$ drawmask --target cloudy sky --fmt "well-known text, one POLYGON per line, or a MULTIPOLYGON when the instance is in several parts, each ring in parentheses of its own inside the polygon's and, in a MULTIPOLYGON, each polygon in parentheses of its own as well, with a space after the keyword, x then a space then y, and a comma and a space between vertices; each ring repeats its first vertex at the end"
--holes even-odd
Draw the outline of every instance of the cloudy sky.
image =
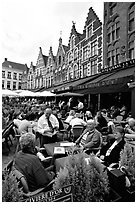
POLYGON ((76 22, 76 28, 78 32, 82 33, 83 31, 87 15, 90 7, 92 7, 98 16, 101 21, 103 21, 103 1, 80 1, 74 0, 76 1, 40 0, 1 0, 2 11, 1 15, 2 25, 2 61, 4 61, 4 58, 8 58, 9 61, 12 61, 25 64, 26 62, 29 67, 31 62, 31 60, 35 66, 37 59, 39 51, 39 47, 42 47, 43 55, 48 55, 50 46, 52 46, 53 54, 56 55, 58 46, 58 42, 61 32, 62 39, 64 45, 68 45, 69 38, 72 26, 72 21, 76 22))

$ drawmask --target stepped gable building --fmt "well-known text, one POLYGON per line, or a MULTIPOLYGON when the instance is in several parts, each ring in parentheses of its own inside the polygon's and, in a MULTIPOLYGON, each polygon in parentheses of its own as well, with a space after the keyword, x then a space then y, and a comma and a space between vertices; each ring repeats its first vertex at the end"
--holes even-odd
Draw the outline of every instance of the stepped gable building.
POLYGON ((68 46, 68 51, 66 52, 65 59, 66 79, 63 84, 64 85, 57 86, 55 91, 58 92, 67 90, 74 90, 78 85, 90 80, 97 75, 100 71, 102 67, 102 24, 94 11, 91 6, 89 10, 88 15, 86 19, 84 28, 83 33, 81 33, 77 32, 76 27, 74 21, 72 27, 70 34, 68 46))
POLYGON ((35 88, 35 70, 36 66, 33 65, 33 62, 31 62, 30 67, 28 72, 27 83, 27 89, 31 89, 30 90, 35 88))
POLYGON ((44 84, 43 84, 45 89, 50 90, 50 88, 53 89, 54 83, 53 85, 54 71, 56 66, 55 61, 56 59, 54 55, 53 54, 52 47, 51 48, 50 46, 49 53, 47 60, 46 67, 44 71, 44 84))
POLYGON ((56 67, 54 71, 54 86, 56 86, 53 88, 57 89, 55 88, 58 85, 60 85, 65 82, 66 82, 67 78, 66 80, 66 63, 65 59, 66 60, 65 56, 67 51, 68 51, 68 47, 62 44, 62 39, 60 36, 59 40, 59 44, 56 56, 56 67))
POLYGON ((35 90, 38 90, 44 86, 45 80, 46 65, 47 65, 48 56, 43 55, 41 46, 40 48, 39 53, 35 69, 35 79, 34 86, 35 90))
POLYGON ((17 62, 8 61, 6 57, 5 60, 2 64, 2 89, 7 89, 14 90, 21 89, 22 87, 22 76, 24 71, 26 71, 26 73, 28 68, 26 64, 16 63, 17 62))

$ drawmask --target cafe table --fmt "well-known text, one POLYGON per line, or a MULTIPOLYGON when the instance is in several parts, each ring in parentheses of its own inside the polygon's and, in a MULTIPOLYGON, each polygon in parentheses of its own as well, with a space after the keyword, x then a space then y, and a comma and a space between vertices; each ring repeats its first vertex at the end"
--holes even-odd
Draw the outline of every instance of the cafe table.
POLYGON ((54 150, 55 150, 56 147, 63 147, 65 150, 65 152, 62 152, 58 153, 60 156, 61 157, 67 156, 67 151, 66 150, 70 147, 71 148, 72 146, 73 148, 75 143, 70 142, 66 141, 62 141, 60 142, 51 143, 47 144, 44 144, 44 147, 46 151, 49 156, 52 156, 56 154, 54 150))

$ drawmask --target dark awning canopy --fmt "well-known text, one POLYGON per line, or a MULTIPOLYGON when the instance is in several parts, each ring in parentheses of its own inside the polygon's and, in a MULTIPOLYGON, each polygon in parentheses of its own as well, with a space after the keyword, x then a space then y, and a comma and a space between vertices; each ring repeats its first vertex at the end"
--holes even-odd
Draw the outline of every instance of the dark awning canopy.
POLYGON ((135 69, 133 66, 132 68, 124 69, 116 71, 112 73, 108 73, 104 75, 101 75, 97 78, 87 83, 86 83, 79 87, 80 88, 79 93, 90 94, 107 93, 122 92, 130 91, 128 86, 128 82, 130 82, 134 77, 134 73, 135 69))

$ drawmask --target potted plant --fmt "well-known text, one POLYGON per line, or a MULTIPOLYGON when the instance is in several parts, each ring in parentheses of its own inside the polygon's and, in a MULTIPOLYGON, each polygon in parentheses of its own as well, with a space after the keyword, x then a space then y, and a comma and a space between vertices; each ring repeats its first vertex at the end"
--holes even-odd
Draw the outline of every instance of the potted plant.
POLYGON ((131 200, 131 199, 135 200, 135 149, 133 149, 129 143, 126 143, 123 150, 121 151, 120 155, 120 159, 119 166, 120 170, 124 172, 126 176, 126 188, 128 197, 130 197, 130 202, 131 200))
POLYGON ((90 160, 86 161, 85 158, 85 153, 80 153, 76 155, 69 155, 67 158, 65 167, 59 171, 55 180, 53 187, 54 190, 61 188, 66 185, 73 184, 73 201, 76 202, 92 202, 90 201, 98 202, 105 201, 106 197, 108 197, 110 188, 109 187, 109 183, 108 179, 107 172, 103 167, 103 166, 99 160, 98 161, 96 157, 97 156, 93 155, 90 156, 90 160))
POLYGON ((5 170, 3 172, 2 187, 2 202, 18 202, 23 199, 23 192, 21 188, 19 188, 18 183, 15 176, 13 175, 12 170, 9 174, 9 171, 5 170))

